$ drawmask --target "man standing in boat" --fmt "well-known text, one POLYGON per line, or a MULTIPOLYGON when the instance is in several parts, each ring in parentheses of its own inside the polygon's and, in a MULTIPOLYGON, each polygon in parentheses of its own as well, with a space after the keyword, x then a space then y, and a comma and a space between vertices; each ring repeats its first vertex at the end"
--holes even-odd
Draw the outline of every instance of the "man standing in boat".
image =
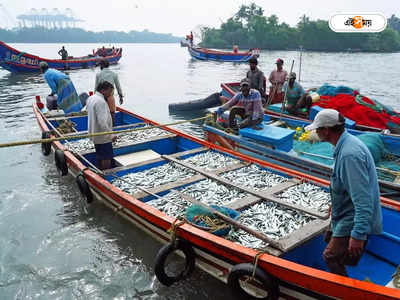
MULTIPOLYGON (((107 81, 103 81, 97 86, 95 94, 88 98, 87 102, 88 122, 88 133, 91 134, 101 132, 111 132, 113 126, 110 111, 106 100, 113 94, 114 90, 113 84, 107 81)), ((112 160, 114 156, 113 151, 112 142, 116 140, 116 136, 111 135, 96 136, 90 138, 95 146, 97 163, 100 170, 110 169, 112 165, 112 160)))
POLYGON ((317 114, 312 124, 304 129, 316 131, 321 141, 330 143, 335 147, 334 154, 335 162, 330 184, 331 200, 331 232, 325 237, 328 244, 323 253, 323 257, 332 273, 347 276, 345 265, 357 265, 365 249, 366 243, 369 235, 382 233, 382 216, 378 182, 375 164, 372 155, 364 143, 356 137, 346 132, 344 128, 345 119, 338 111, 331 109, 325 109, 317 114))
POLYGON ((250 89, 250 82, 248 78, 241 79, 240 86, 241 92, 237 93, 232 99, 217 109, 217 115, 221 116, 225 110, 233 107, 230 113, 229 118, 229 123, 231 128, 234 118, 236 114, 240 115, 244 120, 244 121, 240 123, 239 128, 243 128, 257 125, 261 123, 263 119, 263 109, 262 105, 261 96, 259 92, 254 89, 250 89))
POLYGON ((292 72, 289 77, 289 82, 285 82, 283 86, 282 90, 286 95, 286 101, 283 103, 285 111, 286 109, 290 114, 294 115, 298 115, 307 116, 310 108, 312 104, 312 98, 308 95, 300 84, 296 82, 296 73, 292 72), (305 112, 301 111, 304 107, 306 110, 305 112))
MULTIPOLYGON (((123 103, 123 95, 118 76, 117 74, 109 69, 109 62, 108 60, 104 58, 100 60, 100 66, 101 70, 100 72, 96 74, 95 86, 95 90, 97 90, 98 85, 103 81, 107 81, 112 84, 117 90, 119 97, 119 102, 121 106, 123 103)), ((111 94, 107 99, 107 100, 111 114, 113 123, 114 126, 115 124, 115 114, 116 108, 114 94, 111 94)))
POLYGON ((58 52, 58 53, 62 58, 62 60, 67 60, 68 58, 68 53, 64 46, 62 46, 62 47, 58 52))
POLYGON ((250 88, 258 90, 260 92, 262 99, 263 104, 265 100, 266 99, 264 87, 264 73, 257 67, 258 63, 258 62, 257 58, 253 57, 249 59, 250 70, 247 72, 246 77, 249 79, 250 83, 250 88))
POLYGON ((82 105, 75 88, 72 82, 68 76, 62 72, 55 69, 50 68, 46 62, 41 62, 39 66, 42 72, 46 81, 51 88, 51 92, 50 96, 57 94, 57 107, 63 109, 65 114, 73 112, 78 112, 82 109, 82 105))
POLYGON ((284 61, 282 59, 278 58, 276 62, 276 65, 277 69, 272 71, 270 74, 269 79, 270 84, 271 82, 271 87, 270 87, 268 100, 269 104, 279 103, 283 101, 283 96, 282 87, 285 82, 287 77, 287 73, 283 68, 284 61))

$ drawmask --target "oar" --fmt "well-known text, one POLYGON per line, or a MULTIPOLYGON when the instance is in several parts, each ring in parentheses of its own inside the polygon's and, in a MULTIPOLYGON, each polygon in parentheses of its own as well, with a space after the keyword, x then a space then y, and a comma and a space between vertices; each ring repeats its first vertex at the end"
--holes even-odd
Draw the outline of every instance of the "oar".
POLYGON ((85 138, 108 135, 113 134, 127 133, 152 129, 157 128, 182 124, 184 123, 197 121, 207 119, 211 117, 207 115, 208 116, 193 119, 170 123, 158 125, 154 125, 147 127, 143 127, 124 130, 117 131, 101 132, 89 134, 79 135, 62 136, 54 138, 40 139, 23 141, 4 143, 0 144, 0 148, 12 147, 26 145, 35 144, 48 143, 56 141, 68 140, 85 138))
POLYGON ((182 198, 186 200, 202 207, 206 209, 212 213, 226 222, 236 227, 241 229, 254 236, 276 248, 282 251, 285 251, 285 247, 284 247, 278 242, 268 237, 262 233, 254 230, 225 215, 224 214, 209 206, 183 193, 177 190, 172 189, 172 191, 174 191, 178 193, 182 196, 182 198))

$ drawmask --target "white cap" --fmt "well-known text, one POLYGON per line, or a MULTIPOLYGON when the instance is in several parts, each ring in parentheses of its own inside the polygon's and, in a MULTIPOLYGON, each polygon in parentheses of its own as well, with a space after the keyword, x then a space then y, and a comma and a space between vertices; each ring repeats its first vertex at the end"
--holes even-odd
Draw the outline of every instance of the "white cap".
POLYGON ((325 127, 334 127, 332 126, 344 124, 344 122, 339 120, 339 112, 333 109, 325 109, 319 112, 318 112, 312 124, 309 125, 305 127, 305 130, 310 131, 318 128, 325 127))

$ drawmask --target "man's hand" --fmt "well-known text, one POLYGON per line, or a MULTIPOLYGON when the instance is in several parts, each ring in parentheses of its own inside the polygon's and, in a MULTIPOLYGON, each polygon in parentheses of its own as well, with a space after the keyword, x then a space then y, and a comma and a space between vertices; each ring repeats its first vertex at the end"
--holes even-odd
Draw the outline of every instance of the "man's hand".
POLYGON ((352 237, 350 237, 348 249, 349 255, 353 257, 357 257, 361 255, 363 250, 363 248, 365 241, 363 240, 359 240, 352 237))
POLYGON ((119 102, 121 106, 123 103, 123 96, 121 95, 119 95, 119 102))

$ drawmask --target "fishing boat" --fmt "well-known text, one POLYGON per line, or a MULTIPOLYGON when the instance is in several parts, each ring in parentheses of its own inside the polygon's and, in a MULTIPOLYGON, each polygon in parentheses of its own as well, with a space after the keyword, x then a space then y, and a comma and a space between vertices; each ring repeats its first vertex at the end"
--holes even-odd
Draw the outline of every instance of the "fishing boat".
MULTIPOLYGON (((264 123, 258 129, 248 128, 236 130, 226 130, 225 126, 229 128, 228 124, 211 122, 203 126, 205 137, 208 141, 248 155, 303 172, 329 180, 333 169, 333 156, 334 148, 330 143, 318 141, 317 136, 310 138, 310 133, 304 132, 304 127, 311 123, 306 121, 264 114, 264 123)), ((400 200, 400 136, 388 135, 381 133, 363 131, 347 128, 347 132, 357 136, 367 144, 373 154, 376 163, 381 193, 393 199, 400 200)), ((350 120, 346 119, 345 127, 350 127, 355 124, 350 120)), ((229 119, 226 112, 225 120, 229 119)))
MULTIPOLYGON (((395 134, 400 134, 400 113, 392 110, 391 111, 392 116, 387 116, 392 120, 391 125, 393 126, 388 126, 387 120, 377 120, 380 118, 374 113, 373 109, 378 109, 365 101, 375 102, 372 99, 364 100, 360 98, 356 101, 372 108, 365 111, 372 114, 359 116, 355 115, 351 108, 341 109, 338 107, 331 107, 327 106, 327 99, 323 99, 322 96, 320 101, 313 104, 314 111, 309 113, 309 119, 297 116, 294 116, 285 111, 281 111, 282 104, 280 103, 272 104, 265 108, 265 113, 269 115, 278 116, 283 114, 288 118, 296 120, 308 121, 312 120, 318 110, 322 108, 333 108, 338 110, 346 117, 354 121, 354 129, 366 131, 373 131, 380 132, 386 128, 395 134), (380 126, 378 127, 368 123, 371 120, 379 121, 380 126)), ((237 82, 233 82, 231 83, 225 83, 221 84, 222 91, 221 94, 226 97, 230 98, 238 92, 241 85, 237 82)), ((377 104, 379 107, 384 105, 377 104)))
POLYGON ((328 212, 329 201, 328 182, 322 179, 232 151, 155 122, 121 108, 117 108, 115 134, 119 134, 114 150, 113 169, 100 171, 96 168, 94 147, 83 134, 87 133, 87 116, 61 116, 42 111, 34 102, 33 109, 44 138, 52 137, 60 139, 42 142, 43 154, 54 152, 55 163, 61 174, 73 174, 86 201, 81 205, 98 205, 102 202, 164 245, 155 258, 155 273, 160 282, 168 286, 190 275, 195 265, 227 284, 235 295, 247 299, 275 299, 279 297, 290 299, 399 299, 400 290, 393 287, 392 274, 400 263, 400 229, 397 225, 400 221, 400 204, 387 198, 381 198, 382 205, 384 233, 378 236, 371 236, 366 251, 357 267, 348 267, 350 278, 328 273, 321 255, 325 246, 322 233, 330 222, 328 212), (233 226, 228 235, 219 236, 190 222, 184 213, 194 203, 211 210, 210 205, 238 211, 241 215, 235 220, 225 216, 225 221, 233 226), (185 259, 184 269, 178 274, 165 273, 165 260, 175 250, 185 259), (73 125, 69 133, 61 132, 61 123, 70 121, 73 125), (298 202, 300 193, 302 203, 298 202))
POLYGON ((228 51, 222 51, 194 46, 189 45, 188 48, 189 54, 194 58, 200 60, 207 60, 227 62, 248 62, 249 59, 253 57, 259 57, 260 53, 260 49, 251 49, 247 51, 242 52, 228 51))
MULTIPOLYGON (((40 62, 47 62, 50 68, 61 70, 68 70, 92 68, 97 66, 100 58, 100 56, 96 53, 101 49, 93 50, 93 54, 83 57, 70 57, 66 60, 58 59, 50 59, 44 58, 15 49, 0 40, 0 66, 13 73, 26 72, 40 72, 40 68, 39 66, 40 62)), ((117 48, 112 51, 108 51, 106 55, 101 58, 108 60, 110 64, 117 64, 122 55, 122 48, 117 48)))

